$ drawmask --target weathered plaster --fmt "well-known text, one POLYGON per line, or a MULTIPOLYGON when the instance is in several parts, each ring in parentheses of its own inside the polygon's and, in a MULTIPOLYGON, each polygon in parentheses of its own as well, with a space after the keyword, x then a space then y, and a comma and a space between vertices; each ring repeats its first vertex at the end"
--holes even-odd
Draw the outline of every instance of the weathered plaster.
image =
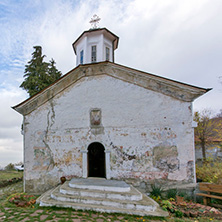
POLYGON ((155 167, 159 169, 167 172, 171 172, 175 171, 179 169, 179 162, 178 155, 178 151, 176 146, 169 146, 166 144, 162 144, 153 148, 153 163, 155 167))
POLYGON ((166 181, 194 182, 194 153, 191 103, 179 100, 139 86, 104 75, 99 76, 91 76, 83 78, 46 102, 25 116, 24 121, 25 181, 25 188, 27 192, 42 192, 59 183, 60 176, 75 177, 87 177, 87 148, 93 142, 100 142, 105 147, 106 159, 106 178, 122 179, 136 181, 141 185, 157 179, 166 181), (103 133, 93 133, 90 120, 90 110, 97 108, 102 112, 101 121, 103 129, 103 133))

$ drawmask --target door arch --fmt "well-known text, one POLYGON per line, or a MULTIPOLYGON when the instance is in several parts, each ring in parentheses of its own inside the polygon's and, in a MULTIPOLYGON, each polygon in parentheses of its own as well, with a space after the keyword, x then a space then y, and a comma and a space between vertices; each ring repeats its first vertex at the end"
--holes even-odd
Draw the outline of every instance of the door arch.
POLYGON ((88 147, 88 177, 101 177, 105 178, 106 177, 105 160, 105 149, 103 145, 101 143, 97 142, 92 142, 88 147))

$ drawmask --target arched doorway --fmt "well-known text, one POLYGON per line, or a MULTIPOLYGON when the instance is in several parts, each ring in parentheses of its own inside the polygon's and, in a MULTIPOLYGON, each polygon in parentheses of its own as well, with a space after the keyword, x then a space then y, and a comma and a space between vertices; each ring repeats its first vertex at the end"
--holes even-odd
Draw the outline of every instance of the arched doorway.
POLYGON ((88 148, 88 177, 106 177, 105 170, 105 150, 104 146, 100 143, 96 142, 92 143, 91 143, 88 148))

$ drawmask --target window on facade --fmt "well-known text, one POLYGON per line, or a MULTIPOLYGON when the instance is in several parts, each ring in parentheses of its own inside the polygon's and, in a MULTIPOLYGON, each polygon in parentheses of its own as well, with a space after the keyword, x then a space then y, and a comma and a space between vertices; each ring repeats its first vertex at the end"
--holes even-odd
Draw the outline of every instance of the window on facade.
POLYGON ((107 46, 106 48, 106 61, 109 61, 110 59, 110 50, 107 46))
POLYGON ((97 58, 96 57, 96 45, 94 45, 93 47, 92 45, 91 52, 91 62, 96 62, 97 58))
POLYGON ((81 50, 80 55, 80 64, 83 64, 83 50, 81 50))

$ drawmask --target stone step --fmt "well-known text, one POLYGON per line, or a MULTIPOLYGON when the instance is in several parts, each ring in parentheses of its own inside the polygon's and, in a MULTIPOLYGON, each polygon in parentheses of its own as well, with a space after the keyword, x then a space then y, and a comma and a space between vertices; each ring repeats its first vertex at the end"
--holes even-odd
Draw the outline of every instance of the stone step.
POLYGON ((157 203, 153 202, 150 198, 145 195, 142 196, 142 200, 137 201, 125 200, 126 199, 120 200, 106 199, 99 197, 93 197, 77 196, 69 195, 60 193, 60 186, 56 188, 51 192, 51 198, 62 202, 70 202, 74 203, 89 204, 103 206, 107 206, 121 208, 132 210, 138 210, 153 211, 157 208, 157 203))
POLYGON ((107 180, 104 178, 98 178, 92 177, 94 178, 86 178, 88 179, 83 178, 73 179, 69 182, 69 186, 72 188, 87 189, 98 190, 102 191, 121 192, 129 192, 130 190, 130 186, 126 183, 124 181, 112 180, 107 180))
POLYGON ((125 209, 114 206, 113 207, 109 206, 104 206, 92 204, 75 203, 66 201, 59 201, 51 198, 51 192, 52 194, 55 189, 58 189, 58 187, 56 188, 48 191, 38 198, 36 202, 40 204, 40 206, 48 206, 53 207, 51 206, 59 207, 72 208, 76 210, 90 210, 99 212, 116 213, 121 213, 133 215, 148 216, 155 216, 164 217, 168 216, 168 212, 162 210, 156 202, 149 198, 148 197, 149 201, 148 204, 150 205, 154 205, 155 207, 156 208, 150 211, 145 210, 141 210, 125 209))
POLYGON ((60 193, 63 194, 77 196, 88 197, 101 198, 105 199, 122 200, 126 200, 137 201, 142 200, 142 193, 138 191, 138 190, 131 186, 130 187, 130 191, 126 192, 121 192, 123 193, 111 191, 106 191, 87 189, 73 188, 69 187, 69 183, 67 180, 60 188, 60 193))

